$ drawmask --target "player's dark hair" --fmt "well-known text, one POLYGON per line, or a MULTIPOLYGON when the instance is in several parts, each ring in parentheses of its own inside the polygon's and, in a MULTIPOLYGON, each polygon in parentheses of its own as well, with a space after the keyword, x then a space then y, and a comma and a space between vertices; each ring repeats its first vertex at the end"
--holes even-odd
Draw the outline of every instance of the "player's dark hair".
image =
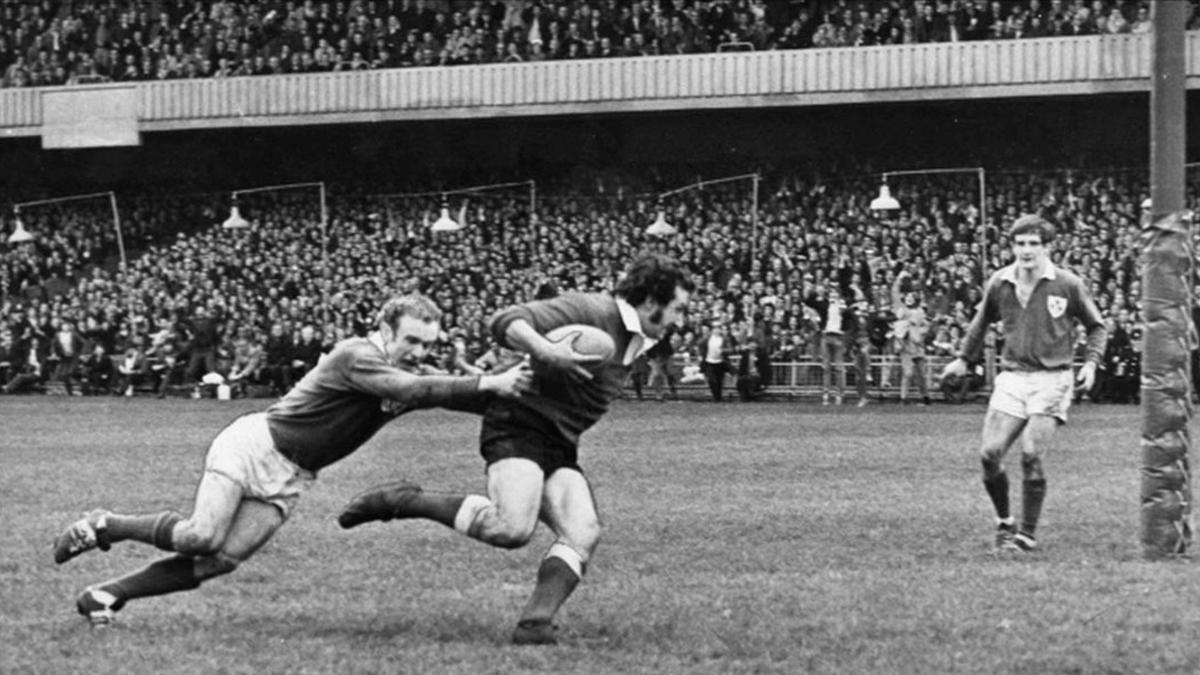
POLYGON ((1014 238, 1020 234, 1026 234, 1035 233, 1040 236, 1042 244, 1047 245, 1053 241, 1056 233, 1055 227, 1048 221, 1039 215, 1031 214, 1027 214, 1017 219, 1012 225, 1009 230, 1009 234, 1010 238, 1014 238))
POLYGON ((647 253, 635 260, 629 267, 614 289, 614 294, 622 298, 631 305, 638 306, 648 298, 664 306, 674 300, 677 287, 690 293, 695 290, 695 284, 688 270, 671 257, 656 253, 647 253))
POLYGON ((409 316, 425 322, 432 322, 440 320, 442 312, 431 299, 418 293, 413 293, 406 295, 394 297, 385 302, 378 315, 378 324, 387 326, 394 330, 398 327, 398 323, 403 316, 409 316))

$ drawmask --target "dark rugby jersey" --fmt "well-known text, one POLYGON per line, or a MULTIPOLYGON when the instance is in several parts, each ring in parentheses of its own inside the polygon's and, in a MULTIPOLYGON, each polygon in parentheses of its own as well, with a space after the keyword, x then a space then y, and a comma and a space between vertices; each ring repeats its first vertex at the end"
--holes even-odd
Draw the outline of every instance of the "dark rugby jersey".
POLYGON ((1098 309, 1078 276, 1051 264, 1037 281, 1026 306, 1022 307, 1016 295, 1016 263, 995 272, 987 283, 981 305, 966 334, 960 356, 969 361, 978 361, 987 327, 998 320, 1002 322, 1004 342, 1000 363, 1005 370, 1034 371, 1068 368, 1072 365, 1075 340, 1074 324, 1077 319, 1087 329, 1086 361, 1098 363, 1102 356, 1107 338, 1107 332, 1098 309))
MULTIPOLYGON (((518 399, 495 399, 488 410, 489 417, 507 407, 522 407, 544 421, 543 431, 554 433, 573 447, 578 444, 580 435, 600 419, 619 395, 630 368, 624 361, 631 342, 640 335, 629 328, 614 297, 606 293, 565 293, 555 298, 518 305, 499 311, 491 320, 490 333, 500 344, 513 348, 507 341, 506 330, 513 321, 524 318, 538 333, 544 334, 562 325, 583 324, 602 329, 613 339, 616 349, 613 357, 592 370, 594 377, 591 381, 577 379, 565 372, 548 368, 535 368, 534 391, 525 393, 518 399)), ((654 341, 644 341, 639 351, 651 347, 654 341)))
POLYGON ((267 410, 268 425, 277 449, 300 467, 314 472, 352 453, 369 439, 387 422, 412 409, 439 405, 467 407, 476 399, 487 399, 489 395, 478 391, 478 377, 418 376, 388 364, 381 349, 366 338, 350 338, 339 343, 282 398, 267 410))

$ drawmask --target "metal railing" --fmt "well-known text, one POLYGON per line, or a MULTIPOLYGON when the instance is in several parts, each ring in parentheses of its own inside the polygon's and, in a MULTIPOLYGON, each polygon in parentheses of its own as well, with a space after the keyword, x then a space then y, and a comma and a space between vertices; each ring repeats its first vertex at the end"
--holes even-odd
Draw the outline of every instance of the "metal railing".
MULTIPOLYGON (((772 363, 767 393, 793 396, 820 395, 823 390, 824 366, 818 358, 792 362, 772 363)), ((900 357, 893 355, 872 355, 869 359, 869 365, 867 377, 869 395, 874 398, 898 398, 900 393, 901 370, 900 357)), ((927 356, 924 361, 924 376, 930 392, 938 391, 941 384, 941 371, 952 358, 947 356, 927 356)), ((858 373, 853 363, 847 360, 843 365, 845 376, 845 393, 852 397, 858 389, 858 373)), ((736 384, 736 375, 730 372, 726 377, 726 384, 731 387, 736 384)), ((990 391, 986 383, 983 388, 975 391, 990 391)), ((918 395, 913 387, 909 396, 918 395)), ((703 382, 693 386, 705 387, 703 382)))
MULTIPOLYGON (((772 364, 772 375, 767 392, 789 395, 820 394, 823 389, 824 367, 820 361, 815 359, 795 362, 772 364)), ((867 392, 873 398, 898 398, 900 394, 900 384, 902 377, 900 357, 892 355, 874 355, 869 358, 867 378, 867 392)), ((940 390, 942 369, 953 359, 948 356, 927 356, 924 360, 924 380, 931 395, 940 390)), ((857 392, 859 374, 853 363, 847 361, 844 365, 846 381, 845 390, 847 395, 853 396, 857 392)), ((981 388, 974 389, 975 393, 991 391, 987 380, 981 388)), ((919 396, 914 384, 909 390, 909 397, 919 396)))
MULTIPOLYGON (((762 393, 768 396, 799 397, 820 396, 824 390, 824 367, 820 359, 814 357, 796 361, 771 363, 770 377, 762 393)), ((953 357, 944 355, 929 355, 925 357, 923 368, 929 394, 933 400, 958 400, 989 395, 996 370, 996 357, 992 349, 986 349, 981 369, 971 380, 971 386, 965 390, 957 385, 943 392, 941 372, 953 357)), ((872 399, 900 399, 902 370, 900 356, 888 354, 880 355, 870 355, 867 376, 867 394, 872 399)), ((676 355, 674 365, 674 373, 692 374, 678 379, 677 390, 689 397, 707 397, 708 384, 698 373, 699 364, 676 355)), ((845 376, 844 394, 849 401, 857 398, 858 372, 852 360, 844 360, 843 365, 845 376)), ((724 387, 729 395, 736 396, 738 357, 733 355, 724 378, 724 387)), ((910 382, 909 399, 917 399, 920 395, 915 382, 910 382)), ((836 371, 830 379, 836 390, 836 371)), ((631 382, 626 382, 626 390, 630 389, 631 382)))
MULTIPOLYGON (((463 118, 773 106, 874 102, 1024 96, 1057 96, 1148 91, 1151 72, 1149 35, 1119 35, 798 50, 747 51, 615 59, 568 60, 451 67, 430 67, 205 79, 128 82, 71 87, 0 89, 0 129, 10 136, 44 134, 46 92, 68 95, 81 125, 101 113, 113 116, 98 93, 108 87, 133 87, 136 99, 131 121, 142 132, 202 128, 463 118)), ((1194 79, 1200 72, 1200 30, 1187 33, 1187 71, 1194 79)))

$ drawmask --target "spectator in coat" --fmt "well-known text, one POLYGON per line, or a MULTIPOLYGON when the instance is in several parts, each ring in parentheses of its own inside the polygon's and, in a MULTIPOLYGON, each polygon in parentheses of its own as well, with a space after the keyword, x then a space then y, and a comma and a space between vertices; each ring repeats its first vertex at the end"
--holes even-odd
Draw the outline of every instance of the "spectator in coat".
POLYGON ((136 387, 151 383, 150 361, 144 349, 145 338, 139 335, 135 337, 129 346, 124 350, 116 367, 115 382, 115 388, 125 396, 133 396, 136 387))
POLYGON ((286 333, 281 323, 275 322, 271 326, 264 350, 266 363, 265 374, 268 380, 280 394, 286 393, 293 386, 293 346, 291 338, 286 333))
POLYGON ((75 386, 75 380, 79 374, 81 363, 84 357, 85 342, 81 334, 76 330, 73 322, 68 319, 62 319, 51 343, 51 350, 49 358, 53 368, 51 378, 62 381, 68 395, 76 393, 75 386))
POLYGON ((313 325, 307 323, 300 329, 299 338, 292 347, 291 369, 292 380, 296 381, 303 377, 305 373, 315 367, 322 353, 322 342, 313 325))
POLYGON ((233 344, 231 366, 226 379, 235 396, 246 396, 248 386, 262 383, 262 372, 264 368, 264 351, 262 345, 256 340, 252 329, 248 326, 243 326, 233 344))
POLYGON ((742 344, 739 350, 739 357, 736 384, 740 399, 745 402, 752 402, 761 396, 765 387, 764 383, 762 366, 767 358, 766 350, 762 346, 757 339, 752 336, 742 344))
POLYGON ((188 383, 198 382, 203 375, 217 370, 218 348, 220 344, 221 319, 202 304, 196 309, 194 317, 184 324, 190 336, 188 359, 184 377, 188 383))
POLYGON ((87 357, 83 359, 81 366, 83 381, 83 393, 87 395, 103 395, 111 394, 115 371, 113 361, 104 345, 100 343, 96 343, 87 357))
POLYGON ((48 348, 41 337, 33 337, 18 344, 13 353, 12 364, 12 377, 4 386, 0 393, 13 394, 29 391, 41 384, 45 379, 45 370, 44 365, 48 348))

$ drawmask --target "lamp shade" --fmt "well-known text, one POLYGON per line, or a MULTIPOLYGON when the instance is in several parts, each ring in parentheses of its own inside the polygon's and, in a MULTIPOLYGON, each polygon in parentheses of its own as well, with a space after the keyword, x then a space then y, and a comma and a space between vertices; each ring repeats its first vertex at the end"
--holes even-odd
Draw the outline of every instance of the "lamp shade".
POLYGON ((240 215, 238 207, 235 205, 231 207, 231 215, 222 224, 222 228, 232 230, 249 228, 251 224, 240 215))
POLYGON ((651 225, 646 228, 645 233, 650 236, 666 238, 677 234, 677 229, 666 222, 664 210, 659 209, 655 220, 651 225))
POLYGON ((8 236, 8 244, 19 244, 34 242, 35 236, 25 228, 21 220, 17 218, 13 232, 8 236))
POLYGON ((463 226, 452 218, 449 213, 449 209, 447 205, 443 204, 439 218, 431 225, 431 231, 436 232, 448 232, 461 230, 463 226))
POLYGON ((900 210, 900 203, 890 194, 890 190, 887 184, 883 183, 880 188, 879 196, 871 201, 869 208, 873 211, 885 211, 900 210))

